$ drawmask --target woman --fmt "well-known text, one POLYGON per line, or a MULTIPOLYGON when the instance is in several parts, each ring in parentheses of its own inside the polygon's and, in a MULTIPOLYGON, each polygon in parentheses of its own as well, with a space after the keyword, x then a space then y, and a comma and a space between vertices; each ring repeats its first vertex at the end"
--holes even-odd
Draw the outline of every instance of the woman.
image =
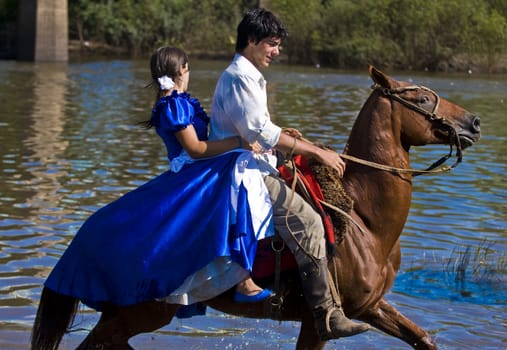
POLYGON ((188 58, 179 48, 164 47, 157 50, 151 57, 151 72, 154 83, 158 86, 157 99, 150 120, 144 123, 147 127, 154 127, 166 145, 170 166, 169 170, 97 211, 87 219, 45 282, 45 286, 59 293, 76 297, 88 306, 100 311, 106 303, 128 305, 155 299, 187 306, 213 297, 237 285, 234 297, 237 302, 258 302, 270 297, 271 291, 259 288, 250 277, 257 240, 273 234, 270 200, 260 174, 249 165, 255 161, 250 150, 256 149, 257 145, 249 145, 240 138, 235 137, 213 142, 207 140, 208 117, 197 99, 191 98, 187 91, 189 76, 188 58))

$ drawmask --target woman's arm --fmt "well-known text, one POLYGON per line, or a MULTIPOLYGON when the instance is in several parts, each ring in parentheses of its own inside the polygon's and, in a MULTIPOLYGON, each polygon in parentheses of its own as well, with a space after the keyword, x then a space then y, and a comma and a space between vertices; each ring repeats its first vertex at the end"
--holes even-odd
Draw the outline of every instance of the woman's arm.
POLYGON ((189 125, 185 128, 175 133, 176 138, 185 150, 190 156, 190 157, 195 159, 215 156, 237 148, 241 148, 255 151, 254 145, 249 145, 248 142, 239 137, 232 137, 221 140, 209 141, 203 141, 199 140, 193 126, 189 125))

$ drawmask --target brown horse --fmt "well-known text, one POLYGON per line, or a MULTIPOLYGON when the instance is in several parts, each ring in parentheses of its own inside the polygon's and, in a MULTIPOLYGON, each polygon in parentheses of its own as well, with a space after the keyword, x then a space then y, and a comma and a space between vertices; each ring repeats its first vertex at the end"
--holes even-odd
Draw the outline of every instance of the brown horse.
MULTIPOLYGON (((362 108, 351 132, 344 156, 349 156, 343 182, 344 189, 353 200, 354 206, 351 216, 358 225, 351 225, 343 240, 337 246, 338 255, 329 258, 329 270, 339 282, 339 292, 346 314, 350 317, 361 320, 386 333, 403 340, 416 349, 437 349, 435 344, 428 333, 404 316, 385 300, 384 296, 392 286, 401 261, 400 236, 410 209, 413 172, 398 169, 409 169, 409 147, 430 144, 445 144, 457 147, 458 162, 461 158, 461 150, 480 138, 480 121, 478 117, 440 97, 430 89, 395 80, 371 66, 369 72, 375 84, 373 91, 362 108), (374 167, 354 161, 351 156, 382 166, 374 167)), ((103 311, 97 324, 77 349, 131 349, 127 340, 140 333, 151 332, 169 323, 179 306, 153 301, 130 306, 109 305, 103 311)), ((44 288, 42 294, 32 335, 32 350, 56 349, 66 331, 72 324, 80 300, 61 295, 44 288)), ((276 315, 276 319, 302 321, 296 349, 322 349, 325 344, 317 335, 312 315, 303 298, 299 280, 289 273, 283 273, 279 284, 284 292, 283 304, 276 315)), ((275 318, 269 308, 256 304, 238 304, 233 302, 231 290, 205 303, 210 306, 225 313, 254 318, 275 318)), ((264 286, 273 286, 272 277, 258 282, 264 286)))

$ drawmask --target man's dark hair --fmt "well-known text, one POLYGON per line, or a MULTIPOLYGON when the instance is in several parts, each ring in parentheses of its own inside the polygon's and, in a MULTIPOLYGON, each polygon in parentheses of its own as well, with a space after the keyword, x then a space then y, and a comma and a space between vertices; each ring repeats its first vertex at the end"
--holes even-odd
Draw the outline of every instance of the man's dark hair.
POLYGON ((236 52, 240 52, 248 46, 249 39, 255 40, 256 44, 266 38, 277 38, 284 39, 288 34, 282 22, 271 12, 262 8, 257 8, 247 12, 238 26, 237 29, 236 52))

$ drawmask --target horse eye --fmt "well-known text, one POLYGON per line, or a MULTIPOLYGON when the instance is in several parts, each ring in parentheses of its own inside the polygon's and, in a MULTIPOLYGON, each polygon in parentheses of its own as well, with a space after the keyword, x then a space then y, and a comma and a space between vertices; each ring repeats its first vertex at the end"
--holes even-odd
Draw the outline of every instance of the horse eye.
POLYGON ((427 104, 431 102, 431 100, 429 96, 428 95, 424 95, 420 97, 419 103, 422 104, 427 104))

